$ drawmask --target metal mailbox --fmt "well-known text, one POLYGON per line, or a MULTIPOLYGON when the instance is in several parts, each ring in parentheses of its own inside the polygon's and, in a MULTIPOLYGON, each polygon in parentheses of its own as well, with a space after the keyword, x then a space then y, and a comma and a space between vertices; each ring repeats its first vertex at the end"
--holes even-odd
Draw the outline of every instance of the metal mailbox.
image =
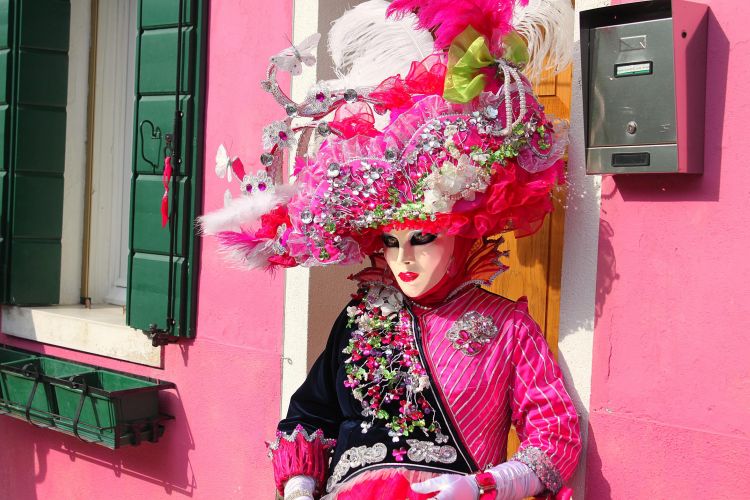
POLYGON ((657 0, 613 6, 585 11, 580 13, 583 99, 587 174, 652 173, 702 173, 705 105, 707 31, 707 6, 681 0, 657 0))

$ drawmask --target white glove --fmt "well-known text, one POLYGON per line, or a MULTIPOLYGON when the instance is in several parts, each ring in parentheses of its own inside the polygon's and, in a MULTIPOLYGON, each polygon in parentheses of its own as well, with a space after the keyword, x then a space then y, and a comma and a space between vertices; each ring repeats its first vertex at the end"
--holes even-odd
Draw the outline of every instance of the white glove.
POLYGON ((288 480, 284 486, 284 500, 313 500, 313 493, 315 489, 315 480, 309 476, 300 475, 298 476, 294 476, 288 480), (299 495, 304 492, 308 494, 299 495))
MULTIPOLYGON (((544 487, 534 472, 523 463, 515 461, 509 461, 486 471, 494 476, 496 483, 496 500, 519 500, 543 491, 544 487)), ((473 475, 468 476, 455 474, 445 474, 429 480, 412 485, 412 491, 425 494, 433 492, 438 492, 435 498, 439 500, 476 500, 479 496, 479 488, 473 475)))
POLYGON ((545 488, 535 473, 527 466, 521 462, 515 461, 508 461, 488 470, 494 477, 497 485, 496 496, 496 500, 517 500, 535 495, 543 491, 545 488))
POLYGON ((411 487, 414 492, 425 494, 433 492, 438 492, 434 498, 438 500, 476 500, 479 495, 479 491, 478 486, 473 476, 469 476, 457 474, 444 474, 420 483, 413 484, 411 487))

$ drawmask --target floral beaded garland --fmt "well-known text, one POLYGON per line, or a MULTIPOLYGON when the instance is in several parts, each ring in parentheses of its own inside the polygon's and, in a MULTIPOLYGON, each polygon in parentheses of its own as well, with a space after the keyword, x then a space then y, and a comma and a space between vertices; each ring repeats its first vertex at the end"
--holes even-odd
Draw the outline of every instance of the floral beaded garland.
POLYGON ((429 377, 421 363, 411 324, 411 318, 403 305, 403 296, 396 289, 378 284, 371 284, 365 292, 352 296, 361 303, 346 309, 349 319, 348 326, 356 326, 346 348, 342 351, 350 357, 345 361, 347 377, 343 384, 352 390, 353 396, 362 403, 362 416, 370 419, 361 424, 363 434, 367 432, 376 420, 384 421, 394 442, 401 437, 410 435, 420 428, 425 435, 435 433, 437 442, 447 441, 434 417, 434 410, 426 398, 423 391, 430 387, 429 377))

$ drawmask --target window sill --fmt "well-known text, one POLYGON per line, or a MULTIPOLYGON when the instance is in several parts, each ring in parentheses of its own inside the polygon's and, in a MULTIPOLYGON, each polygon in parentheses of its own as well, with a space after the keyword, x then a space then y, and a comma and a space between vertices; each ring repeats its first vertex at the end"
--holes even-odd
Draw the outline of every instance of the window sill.
POLYGON ((2 306, 2 332, 8 335, 89 353, 154 367, 162 367, 162 347, 152 347, 150 340, 140 331, 126 325, 122 306, 95 305, 90 309, 78 306, 24 307, 2 306))

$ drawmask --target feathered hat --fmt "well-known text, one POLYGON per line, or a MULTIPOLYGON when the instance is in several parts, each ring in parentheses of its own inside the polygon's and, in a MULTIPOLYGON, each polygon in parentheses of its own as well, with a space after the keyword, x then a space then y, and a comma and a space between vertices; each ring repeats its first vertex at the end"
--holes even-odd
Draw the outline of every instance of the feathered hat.
POLYGON ((302 102, 294 102, 278 86, 275 76, 279 70, 297 74, 316 61, 313 53, 321 35, 316 35, 272 57, 263 86, 285 110, 287 117, 263 128, 262 170, 247 176, 241 162, 219 147, 216 174, 241 178, 239 199, 225 194, 225 207, 199 219, 204 234, 215 235, 231 258, 245 267, 308 266, 355 263, 381 249, 379 234, 385 230, 413 227, 476 239, 513 230, 520 235, 534 233, 552 207, 551 192, 562 180, 565 129, 545 114, 529 83, 550 65, 562 70, 571 60, 566 36, 572 27, 572 8, 566 0, 396 0, 370 0, 349 11, 332 27, 328 44, 340 79, 313 85, 302 102), (283 183, 283 164, 293 164, 288 181, 283 183), (373 79, 385 71, 393 75, 379 82, 373 79))

